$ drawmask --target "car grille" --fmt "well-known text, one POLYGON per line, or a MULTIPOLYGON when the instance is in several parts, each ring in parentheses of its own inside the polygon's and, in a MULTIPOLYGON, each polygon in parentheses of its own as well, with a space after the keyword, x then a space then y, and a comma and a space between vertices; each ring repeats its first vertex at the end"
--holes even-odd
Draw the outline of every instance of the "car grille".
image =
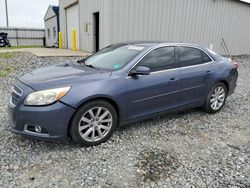
POLYGON ((16 86, 15 85, 11 94, 10 104, 12 107, 16 107, 16 106, 19 102, 20 101, 23 94, 23 90, 16 86))

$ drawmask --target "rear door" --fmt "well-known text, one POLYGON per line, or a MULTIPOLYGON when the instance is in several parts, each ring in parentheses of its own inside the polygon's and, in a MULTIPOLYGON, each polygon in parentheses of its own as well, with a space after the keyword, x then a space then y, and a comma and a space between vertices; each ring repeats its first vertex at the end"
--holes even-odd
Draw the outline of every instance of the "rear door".
POLYGON ((141 117, 147 115, 167 110, 171 110, 178 107, 178 100, 179 82, 180 74, 178 65, 175 54, 175 47, 164 47, 158 48, 148 53, 134 68, 138 66, 143 66, 147 67, 151 69, 150 75, 141 75, 137 77, 127 77, 127 99, 128 119, 133 119, 141 117))
POLYGON ((200 105, 204 102, 204 98, 206 97, 208 85, 212 80, 213 72, 214 72, 213 68, 212 63, 214 63, 210 57, 202 50, 194 47, 183 46, 179 46, 178 51, 180 70, 180 104, 182 107, 189 106, 193 106, 200 105))

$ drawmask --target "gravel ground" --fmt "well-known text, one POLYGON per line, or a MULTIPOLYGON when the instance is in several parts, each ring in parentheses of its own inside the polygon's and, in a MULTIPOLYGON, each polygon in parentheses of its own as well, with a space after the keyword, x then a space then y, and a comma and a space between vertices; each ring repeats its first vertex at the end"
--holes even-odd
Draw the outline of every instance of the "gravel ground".
POLYGON ((7 115, 7 106, 9 95, 13 81, 22 74, 36 68, 60 62, 77 59, 75 58, 39 58, 27 53, 13 53, 14 57, 0 58, 0 66, 11 66, 11 72, 8 76, 0 77, 0 187, 98 187, 220 187, 250 187, 250 167, 249 163, 250 151, 250 56, 241 56, 237 58, 240 63, 238 86, 235 94, 229 97, 225 106, 220 113, 209 115, 198 109, 187 111, 172 115, 167 115, 129 125, 119 129, 109 141, 99 146, 88 148, 83 148, 71 143, 51 143, 27 139, 13 134, 10 131, 7 115))

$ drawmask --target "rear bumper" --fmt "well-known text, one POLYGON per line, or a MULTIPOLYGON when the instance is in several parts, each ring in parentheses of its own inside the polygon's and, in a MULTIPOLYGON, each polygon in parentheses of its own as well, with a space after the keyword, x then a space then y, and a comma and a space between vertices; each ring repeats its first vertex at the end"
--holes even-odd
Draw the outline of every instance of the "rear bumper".
POLYGON ((237 69, 233 69, 230 73, 229 80, 229 87, 228 96, 234 93, 237 85, 238 73, 237 69))
POLYGON ((72 108, 60 102, 58 102, 52 105, 41 107, 35 107, 25 106, 21 104, 15 107, 9 105, 8 110, 9 116, 9 120, 11 125, 11 129, 13 133, 19 134, 25 137, 41 140, 48 141, 67 141, 68 133, 67 133, 70 120, 75 110, 72 108), (41 126, 44 131, 45 132, 39 133, 27 130, 26 126, 37 126, 35 125, 41 126))

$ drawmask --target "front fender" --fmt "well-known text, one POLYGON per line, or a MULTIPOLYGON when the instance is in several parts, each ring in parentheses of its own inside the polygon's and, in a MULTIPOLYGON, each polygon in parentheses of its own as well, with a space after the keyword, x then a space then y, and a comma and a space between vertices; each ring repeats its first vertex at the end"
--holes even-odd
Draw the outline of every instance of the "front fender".
POLYGON ((126 113, 127 115, 126 109, 125 88, 125 79, 119 78, 115 78, 117 79, 111 79, 92 82, 73 86, 67 94, 67 95, 60 99, 60 101, 76 109, 80 107, 80 106, 88 101, 95 99, 101 98, 109 100, 115 103, 119 111, 120 119, 122 122, 126 117, 126 113))

